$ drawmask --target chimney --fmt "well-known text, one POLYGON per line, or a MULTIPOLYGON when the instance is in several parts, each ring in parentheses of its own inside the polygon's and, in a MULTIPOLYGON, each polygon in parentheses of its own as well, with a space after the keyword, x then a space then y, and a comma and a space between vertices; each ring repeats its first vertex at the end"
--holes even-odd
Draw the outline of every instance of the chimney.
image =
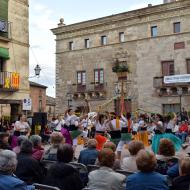
POLYGON ((148 7, 152 7, 152 4, 148 4, 148 7))

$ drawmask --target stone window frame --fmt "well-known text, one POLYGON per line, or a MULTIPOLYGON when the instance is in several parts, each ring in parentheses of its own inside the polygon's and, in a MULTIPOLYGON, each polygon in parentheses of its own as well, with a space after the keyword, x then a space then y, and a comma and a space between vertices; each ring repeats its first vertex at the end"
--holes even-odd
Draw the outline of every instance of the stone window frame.
POLYGON ((107 45, 108 41, 108 39, 106 35, 102 35, 101 38, 101 43, 102 47, 103 45, 107 45))
POLYGON ((161 61, 162 75, 163 76, 168 76, 175 75, 175 67, 174 60, 164 60, 166 61, 161 61), (166 65, 164 69, 164 63, 166 65), (167 66, 167 72, 165 69, 167 66))
POLYGON ((69 41, 69 49, 70 51, 74 50, 74 42, 73 41, 69 41))
POLYGON ((158 35, 158 26, 156 25, 152 26, 151 27, 151 37, 157 37, 158 35), (154 29, 156 29, 156 36, 154 33, 154 29))
POLYGON ((98 69, 94 69, 94 84, 104 84, 104 69, 102 68, 98 69), (103 76, 101 81, 101 79, 101 72, 103 72, 103 76), (96 78, 96 73, 98 73, 98 80, 96 80, 97 76, 96 78))
POLYGON ((125 33, 123 32, 119 32, 119 42, 121 42, 121 43, 125 41, 125 33))
POLYGON ((180 33, 181 31, 181 22, 180 21, 178 22, 174 22, 173 25, 173 33, 180 33), (179 28, 176 27, 179 26, 179 28))
POLYGON ((186 62, 187 74, 190 74, 190 58, 188 58, 187 60, 186 58, 186 62))
POLYGON ((91 39, 87 38, 85 39, 84 40, 84 45, 86 49, 90 48, 90 40, 91 39))
POLYGON ((84 70, 80 71, 77 71, 77 85, 85 86, 86 84, 86 71, 84 70), (80 80, 79 78, 80 75, 80 80))

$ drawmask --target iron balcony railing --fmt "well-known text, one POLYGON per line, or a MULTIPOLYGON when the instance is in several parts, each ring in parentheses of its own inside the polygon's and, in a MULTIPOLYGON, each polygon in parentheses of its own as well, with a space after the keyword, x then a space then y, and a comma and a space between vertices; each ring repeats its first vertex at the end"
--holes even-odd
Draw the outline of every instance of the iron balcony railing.
POLYGON ((0 72, 0 90, 9 91, 14 91, 19 90, 20 82, 20 74, 15 72, 0 72))
POLYGON ((71 92, 68 93, 82 93, 97 92, 101 92, 106 91, 106 83, 101 83, 103 84, 98 83, 94 84, 90 83, 90 84, 81 85, 77 84, 72 85, 72 87, 67 90, 71 92))

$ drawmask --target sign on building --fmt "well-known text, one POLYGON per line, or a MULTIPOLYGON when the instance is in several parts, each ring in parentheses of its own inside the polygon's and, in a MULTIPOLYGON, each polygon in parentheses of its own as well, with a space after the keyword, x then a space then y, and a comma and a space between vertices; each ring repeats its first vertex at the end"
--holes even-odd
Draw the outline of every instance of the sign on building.
POLYGON ((24 99, 23 102, 23 110, 27 111, 31 111, 32 107, 32 101, 29 97, 28 99, 24 99))
POLYGON ((190 82, 190 74, 186 74, 182 75, 176 75, 168 76, 164 76, 164 82, 165 84, 178 83, 186 83, 190 82))

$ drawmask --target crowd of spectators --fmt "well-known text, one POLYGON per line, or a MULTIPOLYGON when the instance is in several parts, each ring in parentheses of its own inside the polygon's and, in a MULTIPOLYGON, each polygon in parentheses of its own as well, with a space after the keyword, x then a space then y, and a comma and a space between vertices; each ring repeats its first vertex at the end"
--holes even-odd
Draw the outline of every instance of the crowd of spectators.
POLYGON ((158 153, 156 154, 144 147, 143 142, 133 140, 126 146, 125 150, 129 152, 129 155, 119 160, 116 155, 116 145, 112 142, 109 141, 104 144, 102 150, 97 150, 97 141, 94 139, 89 139, 87 143, 87 147, 81 150, 78 158, 76 158, 74 149, 71 144, 66 144, 63 135, 59 132, 53 132, 50 138, 50 145, 44 147, 42 144, 42 138, 38 135, 34 135, 27 137, 22 135, 17 138, 17 146, 12 149, 9 142, 9 134, 2 132, 0 134, 0 190, 30 190, 34 189, 34 183, 38 183, 52 186, 60 188, 60 190, 81 190, 87 186, 90 190, 142 190, 146 189, 163 190, 189 190, 190 182, 190 158, 188 155, 180 157, 176 154, 173 143, 167 139, 161 139, 158 153), (87 174, 87 181, 84 182, 79 169, 73 166, 73 163, 77 163, 87 168, 90 164, 98 167, 87 174), (47 168, 44 161, 51 161, 51 165, 47 168), (130 172, 130 175, 123 175, 125 174, 118 171, 130 172))

